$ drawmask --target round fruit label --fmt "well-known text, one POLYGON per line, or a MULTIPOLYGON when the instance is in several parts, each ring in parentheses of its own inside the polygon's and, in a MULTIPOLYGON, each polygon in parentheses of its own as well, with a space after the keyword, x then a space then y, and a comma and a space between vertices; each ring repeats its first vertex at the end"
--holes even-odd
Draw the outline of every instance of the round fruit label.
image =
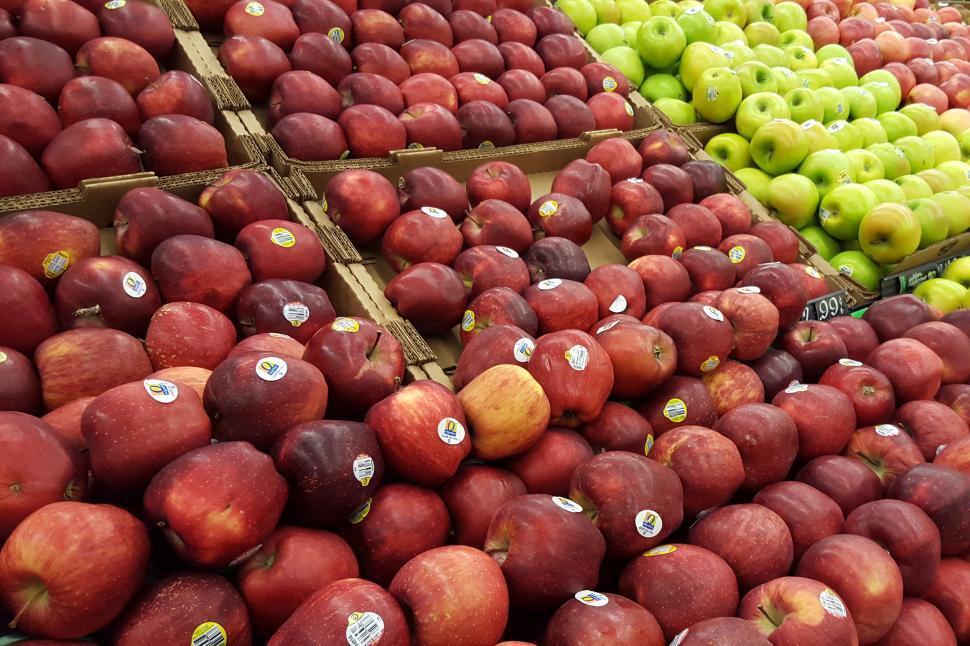
POLYGON ((474 73, 473 77, 476 82, 480 84, 485 85, 489 84, 492 81, 488 77, 484 75, 479 73, 474 73))
POLYGON ((368 499, 349 516, 348 521, 352 524, 358 524, 366 518, 371 508, 372 503, 372 499, 368 499))
POLYGON ((898 436, 900 432, 899 428, 894 425, 890 424, 879 424, 881 425, 876 425, 874 429, 877 434, 884 437, 893 437, 898 436))
POLYGON ((634 183, 637 184, 642 183, 645 181, 641 178, 637 177, 628 178, 626 181, 630 183, 634 183))
POLYGON ((168 381, 156 379, 145 379, 142 384, 149 396, 157 402, 165 404, 173 402, 178 398, 178 388, 176 384, 168 381))
POLYGON ((604 594, 590 590, 582 590, 574 594, 574 598, 578 601, 588 606, 595 607, 601 607, 606 605, 609 603, 609 599, 604 594))
POLYGON ((833 217, 833 213, 824 207, 819 207, 819 219, 823 222, 833 217))
POLYGON ((809 129, 815 125, 820 123, 818 121, 813 119, 810 119, 802 123, 802 129, 809 129))
POLYGON ((847 612, 845 604, 837 594, 832 590, 827 588, 820 593, 819 598, 820 603, 825 611, 836 618, 843 619, 847 617, 847 612))
POLYGON ((137 272, 127 272, 123 278, 122 284, 124 292, 133 298, 141 298, 147 291, 147 283, 137 272))
MULTIPOLYGON (((845 127, 846 123, 842 121, 837 121, 832 123, 828 126, 828 130, 833 133, 841 131, 845 127)), ((841 113, 843 108, 840 102, 836 107, 837 112, 841 113)))
POLYGON ((854 271, 853 267, 845 264, 840 264, 837 269, 840 274, 850 277, 853 275, 854 271))
POLYGON ((587 367, 589 359, 589 351, 585 346, 579 345, 575 345, 566 351, 564 356, 570 367, 577 371, 582 371, 587 367))
POLYGON ((809 87, 810 82, 808 78, 803 78, 801 82, 801 87, 805 88, 809 87))
POLYGON ((582 512, 582 507, 577 503, 565 497, 559 496, 552 496, 551 498, 553 503, 564 510, 573 513, 578 513, 582 512))
POLYGON ((504 246, 497 246, 496 250, 500 253, 514 259, 519 257, 519 254, 514 250, 508 247, 504 246))
POLYGON ((364 487, 368 486, 375 473, 375 464, 373 458, 365 453, 363 453, 356 456, 352 465, 353 475, 364 487))
POLYGON ((822 279, 822 274, 816 268, 809 266, 805 266, 804 270, 808 275, 816 279, 822 279))
POLYGON ((670 421, 676 423, 683 422, 687 416, 687 406, 685 402, 678 398, 671 398, 666 404, 663 409, 663 415, 670 421))
POLYGON ((297 301, 293 301, 285 304, 283 308, 283 317, 294 327, 299 327, 309 319, 310 315, 309 309, 304 303, 297 301))
POLYGON ((295 235, 288 229, 281 227, 277 227, 272 230, 270 234, 271 242, 279 246, 286 248, 292 248, 296 243, 295 235))
POLYGON ((421 212, 433 218, 438 219, 445 219, 450 217, 445 211, 439 208, 431 206, 425 206, 420 208, 421 212))
POLYGON ((644 449, 644 455, 648 455, 652 449, 654 445, 654 439, 652 435, 648 435, 645 442, 644 449))
POLYGON ((250 2, 246 4, 244 11, 250 15, 257 17, 264 15, 265 9, 263 5, 259 2, 250 2))
POLYGON ((895 151, 898 157, 902 159, 906 157, 905 152, 901 148, 895 147, 895 151))
POLYGON ((449 445, 459 445, 465 438, 465 430, 462 424, 457 420, 450 417, 445 417, 439 423, 437 429, 437 433, 442 442, 449 445))
POLYGON ((466 310, 462 318, 461 325, 461 329, 466 332, 469 332, 473 330, 475 326, 475 313, 471 310, 466 310))
POLYGON ((683 11, 683 14, 690 15, 692 15, 700 12, 702 8, 697 6, 693 6, 688 8, 683 11))
POLYGON ((537 289, 545 291, 554 289, 562 284, 561 279, 555 278, 540 281, 537 285, 537 289))
POLYGON ((64 273, 70 264, 70 259, 66 251, 56 251, 45 256, 42 265, 44 272, 44 276, 49 279, 53 279, 58 277, 64 273))
POLYGON ((761 292, 760 288, 756 286, 746 286, 738 288, 737 289, 738 292, 744 294, 760 294, 761 292))
POLYGON ((111 10, 115 10, 126 6, 126 0, 111 0, 103 5, 107 9, 111 10))
POLYGON ((661 516, 655 511, 649 509, 645 509, 638 512, 635 518, 635 526, 638 533, 645 538, 652 538, 656 536, 661 532, 663 524, 661 516))
POLYGON ((338 43, 342 43, 345 38, 345 33, 343 29, 339 27, 334 27, 327 31, 327 36, 332 40, 338 43))
POLYGON ((535 345, 531 338, 523 337, 518 339, 513 346, 513 354, 516 361, 524 363, 530 361, 535 345))
POLYGON ((616 79, 611 76, 608 76, 603 79, 602 84, 602 89, 606 92, 613 92, 617 89, 618 85, 616 79))
POLYGON ((478 149, 486 150, 490 150, 495 148, 494 143, 488 140, 485 140, 478 145, 478 149))
POLYGON ((935 452, 935 456, 939 456, 946 448, 948 444, 941 444, 936 448, 935 452))
POLYGON ((938 44, 939 41, 935 38, 929 38, 931 39, 927 39, 926 43, 927 42, 932 45, 938 44))
POLYGON ((742 262, 746 255, 746 251, 743 246, 738 245, 731 248, 728 253, 728 256, 732 263, 736 264, 742 262))
POLYGON ((704 313, 710 318, 716 321, 721 322, 725 320, 722 312, 716 308, 708 305, 704 305, 703 308, 704 313))
POLYGON ((712 102, 716 102, 718 98, 719 94, 717 88, 710 85, 707 89, 705 94, 707 101, 712 102))
POLYGON ((620 322, 619 320, 615 320, 605 324, 596 330, 596 334, 597 336, 616 327, 620 322))
POLYGON ((844 359, 840 359, 838 363, 843 366, 850 367, 858 367, 863 365, 862 362, 846 358, 842 358, 844 359))
POLYGON ((701 363, 700 368, 701 372, 709 372, 715 370, 719 366, 720 362, 719 356, 714 355, 710 355, 705 361, 701 363))
POLYGON ((620 313, 626 310, 628 304, 626 298, 620 293, 614 300, 608 308, 610 312, 616 313, 620 313))
POLYGON ((644 556, 650 557, 671 554, 677 550, 676 546, 670 545, 661 545, 644 552, 644 556))
POLYGON ((685 629, 677 634, 674 638, 670 643, 669 646, 680 646, 686 638, 689 632, 689 629, 685 629))
POLYGON ((555 200, 547 200, 541 204, 538 210, 539 215, 544 218, 554 216, 559 210, 559 203, 555 200))
POLYGON ((346 638, 349 646, 371 646, 379 641, 384 632, 384 622, 379 614, 372 612, 355 612, 348 616, 348 626, 346 630, 346 638))
POLYGON ((356 333, 360 328, 360 323, 352 318, 344 317, 339 317, 332 323, 331 328, 335 331, 341 332, 356 333))
POLYGON ((4 363, 8 358, 7 354, 1 351, 0 352, 0 364, 4 363))
POLYGON ((201 624, 193 631, 190 646, 224 646, 228 643, 226 631, 221 625, 215 622, 206 622, 201 624))
POLYGON ((851 183, 851 178, 847 171, 840 171, 838 178, 841 184, 845 185, 851 183))
POLYGON ((790 394, 805 392, 808 390, 808 385, 800 383, 795 381, 786 388, 784 392, 790 394))
POLYGON ((268 356, 260 359, 256 367, 256 373, 259 378, 269 382, 274 382, 280 380, 286 375, 288 367, 286 362, 280 358, 272 356, 268 356))

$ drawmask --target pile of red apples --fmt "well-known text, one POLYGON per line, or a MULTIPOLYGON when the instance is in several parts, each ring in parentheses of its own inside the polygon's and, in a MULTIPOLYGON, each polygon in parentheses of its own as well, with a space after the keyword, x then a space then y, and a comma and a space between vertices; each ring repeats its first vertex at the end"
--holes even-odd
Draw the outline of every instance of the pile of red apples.
POLYGON ((297 0, 288 3, 239 1, 222 8, 222 17, 213 8, 191 5, 200 21, 221 28, 227 39, 219 46, 219 60, 252 103, 267 104, 271 133, 289 157, 304 161, 336 160, 346 157, 382 157, 397 149, 431 147, 446 151, 573 138, 588 130, 609 129, 630 130, 634 125, 634 109, 626 98, 631 89, 625 77, 612 65, 590 62, 583 40, 575 36, 570 19, 550 7, 497 8, 494 2, 378 3, 381 7, 358 7, 356 0, 297 0))

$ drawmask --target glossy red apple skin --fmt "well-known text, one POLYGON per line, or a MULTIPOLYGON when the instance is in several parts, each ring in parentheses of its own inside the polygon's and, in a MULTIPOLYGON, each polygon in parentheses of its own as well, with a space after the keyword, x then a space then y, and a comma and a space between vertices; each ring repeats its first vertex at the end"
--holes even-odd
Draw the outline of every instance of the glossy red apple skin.
POLYGON ((635 259, 628 266, 639 274, 644 284, 646 296, 646 310, 648 311, 663 303, 672 302, 682 302, 690 296, 690 279, 685 267, 671 257, 662 255, 647 255, 635 259))
POLYGON ((746 644, 752 646, 768 646, 772 643, 749 622, 736 617, 720 617, 701 621, 691 626, 680 634, 682 638, 681 646, 706 646, 713 643, 729 643, 746 644))
POLYGON ((618 399, 640 399, 666 380, 673 374, 677 364, 677 351, 673 340, 664 332, 637 322, 632 323, 606 324, 596 330, 595 338, 609 355, 613 366, 614 380, 612 396, 618 399))
POLYGON ((753 502, 768 508, 782 518, 790 531, 794 549, 794 563, 798 561, 807 549, 823 538, 842 533, 844 520, 841 508, 829 497, 815 488, 801 482, 793 481, 785 481, 773 484, 761 490, 753 497, 753 502))
POLYGON ((232 357, 254 352, 259 352, 285 358, 291 357, 300 358, 304 352, 305 346, 288 335, 275 333, 263 333, 251 336, 238 342, 226 357, 232 357))
POLYGON ((560 237, 538 239, 528 248, 523 257, 526 263, 531 282, 537 283, 543 280, 553 278, 583 282, 591 272, 589 260, 582 248, 571 241, 560 237))
POLYGON ((888 487, 896 477, 912 467, 925 461, 919 448, 910 436, 894 425, 886 424, 860 428, 854 432, 845 449, 845 455, 861 460, 874 471, 883 483, 884 487, 888 487))
MULTIPOLYGON (((801 316, 808 298, 802 281, 796 270, 778 262, 758 266, 747 273, 738 283, 739 287, 756 286, 761 289, 761 293, 775 305, 779 313, 779 328, 784 329, 789 327, 797 321, 801 316)), ((777 262, 778 255, 774 254, 777 262)))
POLYGON ((933 321, 915 326, 904 334, 904 338, 913 338, 927 346, 938 355, 943 363, 943 371, 941 377, 941 384, 965 383, 970 376, 970 339, 958 328, 947 323, 933 321))
POLYGON ((622 236, 620 245, 621 251, 628 260, 632 261, 642 256, 651 255, 671 256, 682 251, 686 246, 686 238, 679 226, 668 217, 658 214, 647 214, 639 217, 631 223, 622 236))
POLYGON ((660 315, 657 328, 669 334, 678 349, 677 370, 680 374, 699 377, 714 370, 728 359, 734 344, 734 335, 732 325, 720 310, 715 307, 702 305, 697 303, 680 303, 672 306, 660 315))
POLYGON ((523 330, 513 325, 499 323, 492 325, 472 337, 459 358, 453 378, 454 387, 460 391, 472 380, 486 370, 497 365, 510 364, 526 367, 536 340, 523 330))
POLYGON ((614 137, 603 141, 592 147, 585 157, 588 162, 599 164, 610 174, 612 183, 614 184, 630 178, 638 177, 642 171, 642 160, 636 148, 628 141, 622 138, 614 137))
POLYGON ((799 321, 790 327, 780 339, 780 347, 801 362, 804 379, 810 382, 818 382, 821 375, 840 359, 847 357, 848 352, 841 336, 827 323, 820 321, 799 321))
POLYGON ((856 412, 856 423, 861 426, 868 426, 887 422, 891 420, 895 406, 895 396, 892 385, 886 376, 874 368, 864 365, 853 359, 839 361, 825 370, 817 383, 837 388, 849 396, 856 412))
POLYGON ((614 379, 612 365, 608 354, 594 339, 584 332, 576 330, 564 330, 545 335, 537 341, 528 365, 529 372, 543 388, 551 403, 551 423, 567 426, 574 426, 595 418, 602 408, 612 389, 614 379))
POLYGON ((513 325, 533 336, 538 332, 538 320, 535 313, 524 298, 509 288, 498 287, 486 290, 470 302, 462 320, 459 337, 465 347, 473 337, 493 325, 500 324, 513 325))
POLYGON ((837 454, 847 445, 856 425, 855 413, 850 399, 842 392, 830 386, 807 384, 793 384, 772 398, 772 404, 781 408, 791 416, 799 431, 799 459, 806 460, 823 455, 837 454))
POLYGON ((100 235, 95 224, 82 218, 51 211, 36 210, 10 214, 0 220, 0 239, 4 243, 0 250, 0 264, 17 267, 27 272, 45 287, 52 288, 70 265, 83 259, 100 255, 100 235))
POLYGON ((146 267, 150 265, 152 252, 164 240, 175 235, 187 234, 213 238, 214 226, 208 213, 199 206, 156 188, 146 187, 132 190, 125 194, 116 206, 113 225, 119 253, 146 267))
POLYGON ((843 456, 822 456, 811 460, 797 472, 797 479, 818 489, 836 501, 845 515, 863 504, 881 498, 883 485, 873 471, 860 461, 843 456))
MULTIPOLYGON (((468 290, 461 274, 453 268, 437 263, 426 262, 413 265, 391 279, 385 287, 384 295, 400 314, 407 319, 421 332, 431 334, 440 334, 449 330, 460 322, 469 298, 468 290)), ((483 284, 480 291, 488 288, 483 284)), ((499 281, 495 281, 498 286, 503 284, 499 281)), ((483 264, 478 267, 490 268, 483 264)), ((487 282, 482 278, 481 283, 487 282)), ((468 251, 480 248, 476 247, 468 251)))
POLYGON ((241 291, 251 283, 251 275, 241 252, 227 244, 205 237, 184 234, 168 238, 156 247, 152 254, 151 271, 158 284, 163 302, 182 301, 200 302, 223 312, 229 311, 235 304, 241 291))
POLYGON ((470 210, 467 216, 460 226, 460 231, 467 247, 487 244, 508 247, 520 254, 524 253, 534 241, 531 226, 521 212, 511 205, 500 200, 489 199, 480 203, 470 210))
POLYGON ((530 307, 537 315, 540 333, 545 334, 562 331, 588 329, 598 320, 598 301, 592 291, 582 283, 569 280, 554 279, 529 286, 522 294, 530 307))
POLYGON ((275 278, 296 280, 313 284, 325 271, 327 264, 326 254, 317 235, 306 226, 284 220, 265 219, 248 224, 240 231, 235 240, 235 245, 246 257, 254 281, 261 281, 275 278))
POLYGON ((469 199, 473 206, 487 199, 500 199, 510 204, 522 212, 527 211, 531 203, 531 189, 528 180, 522 170, 508 162, 494 161, 482 165, 473 171, 466 183, 469 199))
POLYGON ((921 464, 915 466, 895 480, 887 492, 887 497, 911 503, 921 508, 934 522, 940 531, 941 543, 941 554, 945 557, 958 555, 967 551, 970 541, 967 531, 968 520, 965 514, 956 513, 956 509, 966 505, 966 501, 970 496, 970 476, 945 466, 930 464, 921 464))
POLYGON ((649 423, 657 437, 679 427, 694 425, 712 427, 717 418, 717 411, 708 391, 701 380, 690 377, 674 375, 654 390, 636 409, 649 423))
POLYGON ((734 265, 725 253, 708 246, 700 245, 691 247, 678 256, 678 261, 685 266, 691 278, 692 288, 692 295, 708 291, 722 291, 734 286, 736 278, 736 271, 734 265))
POLYGON ((259 333, 275 333, 286 334, 305 344, 319 330, 332 324, 337 316, 326 292, 316 285, 289 279, 269 279, 248 285, 240 293, 236 308, 236 318, 243 336, 259 333))
POLYGON ((616 180, 611 190, 611 206, 605 217, 610 228, 615 235, 622 237, 633 222, 642 216, 652 214, 659 214, 663 212, 663 202, 659 193, 652 185, 645 182, 637 176, 616 180))
POLYGON ((55 298, 55 306, 63 327, 69 329, 80 327, 107 327, 119 329, 135 336, 142 336, 147 328, 149 319, 161 303, 158 289, 147 270, 122 256, 101 256, 85 259, 71 265, 58 282, 55 298))
POLYGON ((966 605, 962 600, 966 598, 967 591, 970 586, 970 563, 963 559, 950 558, 942 560, 936 577, 931 586, 923 595, 923 599, 932 603, 943 613, 957 637, 958 643, 966 640, 970 634, 970 619, 968 615, 966 605))
POLYGON ((940 402, 921 400, 905 404, 897 409, 893 422, 912 436, 927 461, 932 461, 945 446, 970 435, 966 424, 960 416, 951 409, 940 402))
POLYGON ((532 204, 526 214, 537 236, 542 237, 563 237, 572 241, 578 245, 582 245, 589 241, 592 231, 593 220, 589 211, 582 201, 570 195, 563 193, 552 192, 537 198, 532 204))
POLYGON ((925 641, 943 646, 956 646, 957 642, 954 632, 943 613, 934 605, 922 599, 905 597, 903 603, 899 618, 891 630, 878 642, 883 646, 905 646, 919 644, 925 641))
POLYGON ((212 370, 224 359, 236 344, 236 331, 232 322, 222 313, 204 304, 180 301, 166 304, 157 309, 152 316, 145 339, 147 353, 155 369, 188 366, 195 366, 212 370))
POLYGON ((490 522, 495 510, 511 499, 528 493, 525 485, 519 477, 510 471, 487 465, 463 464, 453 476, 441 486, 440 493, 447 507, 452 520, 455 542, 473 547, 483 546, 490 522))
POLYGON ((772 398, 792 384, 802 381, 803 376, 799 362, 785 351, 769 347, 758 359, 753 362, 752 367, 759 376, 765 388, 766 399, 772 398))
POLYGON ((447 212, 455 223, 459 223, 468 209, 468 196, 463 186, 447 172, 435 167, 419 167, 405 174, 399 184, 398 191, 403 211, 412 210, 424 207, 434 207, 447 212))
POLYGON ((638 454, 646 454, 653 443, 653 430, 645 418, 630 406, 607 401, 598 417, 580 427, 580 431, 596 452, 611 451, 627 451, 638 454))
POLYGON ((719 417, 712 429, 731 439, 738 448, 746 474, 741 489, 748 491, 755 491, 784 479, 795 460, 798 449, 798 431, 792 419, 782 409, 763 403, 751 403, 738 406, 719 417))
POLYGON ((715 370, 704 375, 702 380, 709 392, 719 415, 723 415, 733 409, 748 404, 763 403, 765 399, 764 387, 757 373, 750 367, 745 364, 735 361, 726 361, 715 370))
POLYGON ((770 638, 771 643, 780 646, 824 646, 831 643, 836 643, 857 646, 859 641, 853 621, 844 601, 829 587, 818 581, 799 576, 789 576, 773 580, 751 591, 742 599, 738 616, 752 623, 764 635, 770 638))
POLYGON ((872 326, 881 342, 900 337, 908 330, 917 325, 934 320, 926 303, 910 294, 891 297, 878 301, 866 311, 862 319, 872 326))
POLYGON ((583 602, 575 598, 569 600, 554 613, 547 627, 543 643, 553 646, 568 646, 569 644, 595 642, 604 635, 609 635, 619 643, 634 643, 646 646, 661 646, 666 643, 662 630, 653 615, 641 606, 627 598, 613 593, 602 593, 607 600, 606 606, 597 607, 583 602))
POLYGON ((56 314, 48 296, 41 284, 25 271, 13 266, 0 265, 0 295, 0 303, 11 312, 16 308, 21 309, 21 315, 16 317, 5 317, 0 324, 0 344, 27 355, 32 355, 36 347, 43 341, 57 332, 59 328, 56 314))
POLYGON ((523 452, 511 457, 505 465, 522 480, 529 493, 542 493, 561 496, 568 496, 570 478, 578 467, 593 456, 593 451, 588 442, 580 435, 574 431, 562 428, 548 428, 542 433, 537 442, 523 452))
POLYGON ((372 171, 354 170, 338 174, 329 181, 325 189, 326 207, 327 213, 331 220, 343 229, 354 241, 364 245, 377 241, 384 233, 392 220, 400 215, 401 207, 397 191, 386 178, 372 171))
POLYGON ((0 346, 0 410, 21 412, 35 415, 40 409, 41 401, 41 389, 39 379, 30 359, 23 354, 9 347, 0 346))
POLYGON ((920 399, 932 399, 939 390, 943 371, 943 362, 932 350, 915 339, 905 338, 886 340, 870 354, 865 363, 883 372, 889 379, 893 386, 898 404, 920 399))

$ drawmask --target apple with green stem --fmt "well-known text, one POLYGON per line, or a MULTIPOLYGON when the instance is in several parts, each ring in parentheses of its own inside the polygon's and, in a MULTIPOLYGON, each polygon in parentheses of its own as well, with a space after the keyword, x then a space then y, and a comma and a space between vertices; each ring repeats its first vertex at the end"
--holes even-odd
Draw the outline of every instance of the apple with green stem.
POLYGON ((655 69, 664 69, 676 63, 680 60, 687 46, 686 35, 678 23, 671 17, 660 15, 655 15, 642 22, 637 34, 636 48, 645 64, 655 69))
POLYGON ((857 238, 863 217, 878 204, 875 194, 871 190, 859 183, 849 183, 835 188, 826 194, 819 204, 819 220, 823 229, 835 238, 841 240, 851 240, 857 238))
POLYGON ((879 264, 894 264, 916 251, 920 243, 921 230, 919 222, 911 210, 906 205, 890 204, 879 205, 869 211, 863 218, 859 228, 859 242, 864 253, 879 264))
POLYGON ((784 95, 784 99, 789 108, 790 118, 798 123, 803 124, 809 120, 822 121, 824 118, 824 108, 817 94, 806 88, 797 88, 790 91, 784 95))
POLYGON ((854 177, 856 182, 862 184, 870 181, 884 178, 885 172, 881 160, 872 152, 862 149, 854 149, 845 153, 850 162, 850 171, 854 177))
POLYGON ((797 229, 807 226, 815 216, 819 201, 818 191, 814 183, 804 176, 794 173, 787 173, 771 179, 768 188, 768 196, 765 204, 776 218, 782 222, 797 229))
POLYGON ((882 163, 885 178, 889 180, 894 180, 899 177, 906 175, 910 175, 912 171, 909 161, 904 152, 893 144, 888 142, 874 144, 867 146, 866 150, 876 155, 882 163))
POLYGON ((751 140, 750 150, 752 158, 759 167, 767 173, 776 176, 793 170, 799 166, 808 154, 808 144, 800 126, 789 119, 775 119, 759 127, 751 140))
POLYGON ((711 138, 704 147, 705 152, 722 165, 733 172, 749 166, 753 163, 750 154, 748 140, 735 133, 722 133, 711 138))
POLYGON ((840 273, 852 279, 869 291, 878 291, 883 272, 880 266, 862 252, 858 251, 843 251, 829 259, 830 264, 840 273))
POLYGON ((735 118, 735 124, 738 134, 751 141, 760 127, 775 119, 790 119, 791 115, 789 107, 785 100, 777 94, 772 92, 758 92, 743 99, 737 108, 735 118))

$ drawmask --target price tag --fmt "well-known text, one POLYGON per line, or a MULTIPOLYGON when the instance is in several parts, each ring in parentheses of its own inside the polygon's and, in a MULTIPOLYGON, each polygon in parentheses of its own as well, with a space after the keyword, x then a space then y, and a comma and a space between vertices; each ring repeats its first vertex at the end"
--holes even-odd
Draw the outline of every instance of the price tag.
POLYGON ((808 301, 802 315, 801 320, 807 320, 824 321, 835 317, 844 315, 848 313, 848 306, 846 300, 846 294, 845 290, 840 290, 808 301))

